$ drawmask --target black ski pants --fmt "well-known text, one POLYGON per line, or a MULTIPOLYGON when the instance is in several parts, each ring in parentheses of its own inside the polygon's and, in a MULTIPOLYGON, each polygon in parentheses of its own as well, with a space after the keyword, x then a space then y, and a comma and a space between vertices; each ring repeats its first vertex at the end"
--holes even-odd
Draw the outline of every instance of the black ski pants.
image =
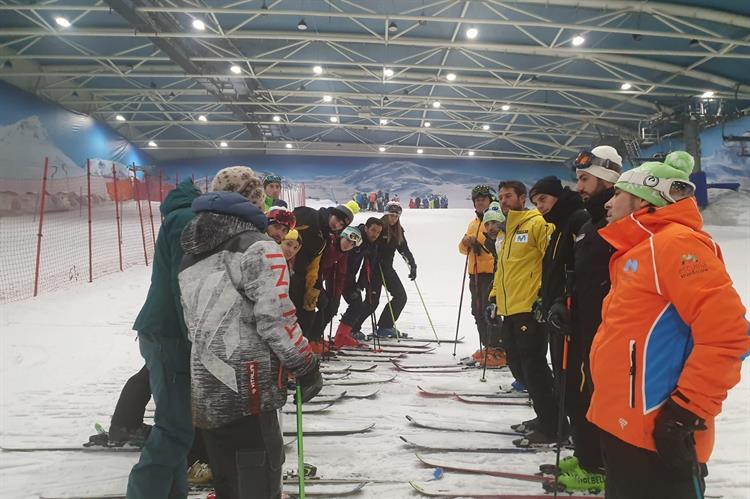
POLYGON ((204 429, 204 437, 210 460, 210 465, 217 499, 276 499, 281 497, 282 487, 282 466, 285 460, 283 439, 275 411, 267 411, 259 415, 247 416, 226 425, 213 429, 204 429))
POLYGON ((676 473, 665 467, 662 461, 656 453, 629 444, 606 432, 600 430, 600 438, 606 470, 606 499, 693 499, 702 498, 705 490, 705 483, 704 478, 708 473, 705 463, 700 466, 701 470, 698 480, 701 491, 700 495, 696 494, 692 476, 676 473))
POLYGON ((547 351, 548 345, 546 332, 536 321, 531 312, 505 316, 501 330, 502 343, 506 353, 507 362, 515 378, 526 386, 536 414, 540 422, 540 430, 547 436, 554 436, 557 432, 558 404, 553 395, 553 380, 552 373, 547 362, 547 351))
POLYGON ((395 270, 392 266, 388 265, 376 269, 376 277, 373 281, 373 292, 377 294, 373 298, 373 303, 376 307, 379 301, 382 285, 379 273, 382 271, 385 286, 391 298, 381 313, 377 324, 379 328, 392 328, 399 317, 407 301, 407 296, 403 285, 395 270))
POLYGON ((492 286, 494 275, 487 273, 469 274, 469 284, 471 296, 471 309, 479 335, 481 347, 487 346, 495 348, 501 347, 500 330, 500 325, 492 325, 488 323, 485 317, 484 312, 490 301, 488 297, 492 286))

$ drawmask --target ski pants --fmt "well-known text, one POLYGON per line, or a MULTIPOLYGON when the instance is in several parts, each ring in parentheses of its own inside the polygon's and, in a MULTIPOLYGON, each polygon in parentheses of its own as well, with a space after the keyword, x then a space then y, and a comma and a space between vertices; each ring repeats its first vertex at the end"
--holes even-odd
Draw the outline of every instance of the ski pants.
MULTIPOLYGON (((606 499, 698 499, 691 475, 677 473, 665 467, 657 453, 631 445, 606 432, 600 430, 600 438, 606 471, 606 499)), ((705 483, 704 478, 708 473, 706 465, 700 464, 701 473, 698 480, 702 498, 705 490, 705 483)))
POLYGON ((407 295, 402 283, 393 267, 389 265, 384 267, 382 266, 375 271, 375 277, 372 283, 373 293, 377 293, 373 298, 373 303, 376 307, 379 301, 382 285, 380 274, 381 269, 385 281, 385 285, 391 299, 385 306, 379 318, 377 325, 379 329, 394 327, 394 324, 398 319, 407 301, 407 295))
POLYGON ((363 323, 369 316, 372 308, 369 306, 367 293, 370 291, 365 290, 365 296, 364 300, 361 299, 348 302, 348 306, 346 310, 343 314, 340 321, 342 323, 351 326, 353 331, 360 331, 363 323))
POLYGON ((558 404, 554 397, 552 373, 547 363, 547 336, 545 331, 536 321, 531 312, 505 316, 501 330, 502 343, 506 353, 507 362, 514 377, 526 386, 536 414, 540 422, 540 430, 547 436, 554 436, 557 432, 558 404))
POLYGON ((186 498, 188 493, 187 478, 187 457, 193 441, 193 431, 191 409, 190 376, 190 344, 186 339, 157 337, 140 331, 138 335, 141 354, 145 359, 149 374, 149 381, 156 408, 153 427, 141 452, 139 461, 131 470, 127 487, 127 499, 171 499, 186 498))
POLYGON ((571 436, 575 445, 574 455, 578 458, 580 466, 588 472, 600 473, 604 467, 599 437, 601 431, 586 418, 593 392, 589 364, 589 355, 593 338, 583 338, 576 334, 575 327, 569 343, 568 357, 565 410, 570 422, 571 436))
POLYGON ((501 347, 500 332, 500 325, 489 325, 483 313, 490 302, 488 297, 492 286, 494 275, 487 273, 469 274, 469 284, 471 296, 471 309, 479 335, 481 347, 487 346, 495 348, 501 347))
POLYGON ((326 290, 322 290, 319 296, 317 304, 317 310, 314 316, 311 336, 318 339, 325 338, 326 328, 338 312, 341 296, 329 295, 326 290))
POLYGON ((282 487, 282 466, 285 460, 283 440, 276 412, 270 411, 255 415, 247 416, 221 427, 212 429, 204 429, 204 436, 210 459, 214 485, 217 499, 276 499, 281 497, 282 487))

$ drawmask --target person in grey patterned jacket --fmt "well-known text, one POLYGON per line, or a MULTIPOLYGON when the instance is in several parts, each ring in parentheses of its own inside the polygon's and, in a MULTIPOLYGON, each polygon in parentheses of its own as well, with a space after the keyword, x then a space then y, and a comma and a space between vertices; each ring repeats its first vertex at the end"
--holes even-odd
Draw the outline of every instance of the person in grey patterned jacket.
POLYGON ((295 309, 288 296, 288 272, 286 263, 278 244, 263 233, 268 222, 261 210, 248 201, 254 197, 253 179, 243 177, 252 169, 232 166, 238 179, 222 182, 228 177, 219 172, 214 183, 214 192, 202 195, 193 202, 192 208, 196 216, 183 232, 181 242, 185 254, 179 278, 185 321, 192 344, 191 367, 193 421, 203 432, 218 499, 263 499, 281 497, 281 467, 284 460, 283 442, 276 412, 286 401, 287 369, 296 375, 303 390, 302 402, 316 395, 323 385, 316 358, 296 322, 295 309), (223 188, 240 192, 218 192, 223 188))

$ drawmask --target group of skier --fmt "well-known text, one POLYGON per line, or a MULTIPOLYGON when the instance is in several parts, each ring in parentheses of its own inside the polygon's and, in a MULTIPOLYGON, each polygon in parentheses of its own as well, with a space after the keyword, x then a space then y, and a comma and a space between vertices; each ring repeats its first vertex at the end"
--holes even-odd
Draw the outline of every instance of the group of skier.
POLYGON ((689 177, 694 159, 682 150, 622 173, 622 159, 614 147, 600 146, 581 153, 575 158, 576 184, 573 191, 555 177, 542 178, 528 191, 521 181, 500 181, 497 194, 489 185, 478 185, 471 191, 476 214, 459 244, 459 251, 465 255, 474 316, 481 345, 472 360, 494 368, 507 364, 515 380, 514 387, 527 390, 537 417, 511 426, 524 435, 513 443, 520 447, 555 444, 572 439, 575 451, 555 468, 558 482, 568 491, 603 491, 612 499, 667 499, 702 498, 713 439, 714 421, 729 390, 739 381, 740 365, 750 346, 745 310, 725 269, 718 246, 702 229, 702 221, 689 177), (527 199, 537 208, 526 209, 527 199))
POLYGON ((352 199, 358 206, 361 211, 370 211, 383 213, 388 203, 392 201, 400 202, 399 195, 397 194, 390 195, 387 191, 378 190, 369 193, 365 192, 355 192, 352 197, 352 199))

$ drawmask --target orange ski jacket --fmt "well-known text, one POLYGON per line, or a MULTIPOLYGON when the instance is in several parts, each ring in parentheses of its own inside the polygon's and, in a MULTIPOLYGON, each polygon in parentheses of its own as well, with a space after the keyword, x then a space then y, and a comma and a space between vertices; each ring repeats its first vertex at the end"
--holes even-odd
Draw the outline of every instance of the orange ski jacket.
POLYGON ((594 391, 587 417, 595 425, 631 445, 655 451, 653 433, 655 419, 663 403, 669 398, 706 421, 707 430, 695 432, 697 457, 702 464, 709 460, 714 440, 714 417, 718 415, 728 391, 740 380, 741 363, 750 346, 745 310, 725 268, 719 247, 702 228, 703 222, 694 198, 688 198, 662 208, 644 208, 599 230, 599 234, 617 250, 610 262, 611 289, 603 303, 601 324, 594 339, 590 355, 594 391), (681 396, 671 397, 678 390, 681 396))

